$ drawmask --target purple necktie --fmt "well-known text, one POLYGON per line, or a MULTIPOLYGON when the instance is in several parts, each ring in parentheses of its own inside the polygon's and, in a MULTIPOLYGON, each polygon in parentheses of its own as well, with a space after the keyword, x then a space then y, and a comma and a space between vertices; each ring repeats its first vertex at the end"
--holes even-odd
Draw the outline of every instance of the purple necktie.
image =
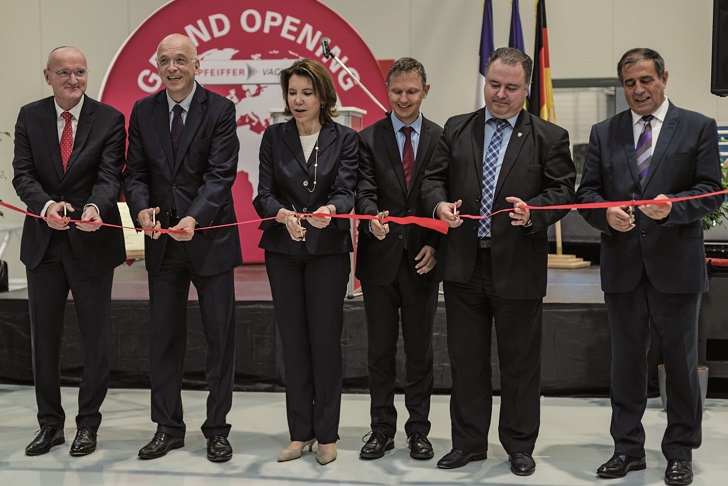
POLYGON ((651 122, 654 117, 651 115, 642 117, 644 124, 641 134, 638 139, 636 147, 637 163, 640 183, 643 184, 648 171, 652 155, 652 129, 651 122))

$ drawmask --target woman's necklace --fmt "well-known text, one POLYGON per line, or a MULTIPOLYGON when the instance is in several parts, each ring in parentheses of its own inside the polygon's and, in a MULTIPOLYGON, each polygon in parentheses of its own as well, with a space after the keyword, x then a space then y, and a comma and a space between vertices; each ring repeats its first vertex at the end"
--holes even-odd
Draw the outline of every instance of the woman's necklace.
POLYGON ((308 192, 312 194, 315 190, 317 182, 317 176, 318 156, 319 150, 318 137, 317 137, 314 148, 315 152, 314 171, 314 179, 312 184, 309 184, 308 192))

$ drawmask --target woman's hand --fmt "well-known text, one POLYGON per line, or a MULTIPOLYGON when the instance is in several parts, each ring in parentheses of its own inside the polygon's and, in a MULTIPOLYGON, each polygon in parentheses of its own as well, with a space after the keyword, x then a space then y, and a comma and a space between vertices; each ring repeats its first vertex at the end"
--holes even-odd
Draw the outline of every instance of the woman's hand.
MULTIPOLYGON (((313 227, 318 229, 322 229, 328 226, 331 221, 331 217, 321 216, 308 216, 307 219, 313 227)), ((325 205, 317 209, 314 213, 319 214, 336 214, 336 209, 334 205, 325 205)))

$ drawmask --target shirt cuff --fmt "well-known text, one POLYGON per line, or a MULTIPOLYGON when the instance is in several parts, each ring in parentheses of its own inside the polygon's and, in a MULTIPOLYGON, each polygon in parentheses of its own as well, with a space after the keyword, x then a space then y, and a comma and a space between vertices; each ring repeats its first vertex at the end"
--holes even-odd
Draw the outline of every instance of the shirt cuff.
POLYGON ((55 203, 57 201, 51 200, 49 200, 44 206, 41 211, 40 214, 41 217, 45 217, 46 215, 47 210, 50 205, 55 203))

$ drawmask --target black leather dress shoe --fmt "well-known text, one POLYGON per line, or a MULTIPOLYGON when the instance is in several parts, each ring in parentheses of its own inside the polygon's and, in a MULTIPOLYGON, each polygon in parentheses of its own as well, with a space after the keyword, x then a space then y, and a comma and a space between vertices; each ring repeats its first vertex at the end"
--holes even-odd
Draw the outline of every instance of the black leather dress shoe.
MULTIPOLYGON (((369 438, 361 450, 360 455, 360 459, 375 459, 383 457, 386 451, 394 448, 394 438, 386 437, 382 432, 376 431, 372 431, 368 434, 369 438)), ((363 438, 367 438, 366 434, 363 438)))
POLYGON ((509 455, 510 468, 512 473, 519 476, 527 476, 531 475, 535 472, 536 464, 530 453, 517 452, 509 455))
POLYGON ((452 449, 451 451, 440 459, 437 464, 437 468, 448 469, 453 469, 462 467, 472 461, 479 461, 487 459, 487 452, 471 453, 467 453, 458 449, 452 449))
POLYGON ((140 459, 152 459, 164 456, 171 450, 180 448, 184 446, 184 439, 179 438, 175 438, 164 432, 157 432, 154 435, 152 440, 139 451, 138 455, 140 459))
POLYGON ((49 452, 52 447, 58 445, 63 444, 65 441, 63 428, 56 428, 49 426, 43 426, 34 439, 25 449, 25 454, 29 456, 35 456, 44 454, 49 452))
POLYGON ((646 467, 646 461, 645 457, 636 457, 615 453, 610 460, 605 463, 598 468, 597 473, 598 476, 604 478, 618 478, 623 477, 629 472, 635 470, 644 470, 646 467))
POLYGON ((428 460, 434 457, 434 452, 432 444, 424 433, 420 432, 413 432, 407 439, 410 451, 410 457, 419 460, 428 460))
POLYGON ((207 458, 212 462, 224 462, 228 461, 232 458, 233 452, 232 448, 227 438, 223 436, 218 435, 216 436, 212 436, 207 439, 207 458))
POLYGON ((691 461, 687 460, 674 459, 668 460, 668 464, 665 472, 665 476, 664 480, 667 485, 690 485, 693 481, 693 474, 691 461))
POLYGON ((71 456, 82 456, 90 454, 96 450, 97 442, 97 434, 90 429, 85 427, 81 427, 77 431, 76 435, 73 441, 69 452, 71 456))

